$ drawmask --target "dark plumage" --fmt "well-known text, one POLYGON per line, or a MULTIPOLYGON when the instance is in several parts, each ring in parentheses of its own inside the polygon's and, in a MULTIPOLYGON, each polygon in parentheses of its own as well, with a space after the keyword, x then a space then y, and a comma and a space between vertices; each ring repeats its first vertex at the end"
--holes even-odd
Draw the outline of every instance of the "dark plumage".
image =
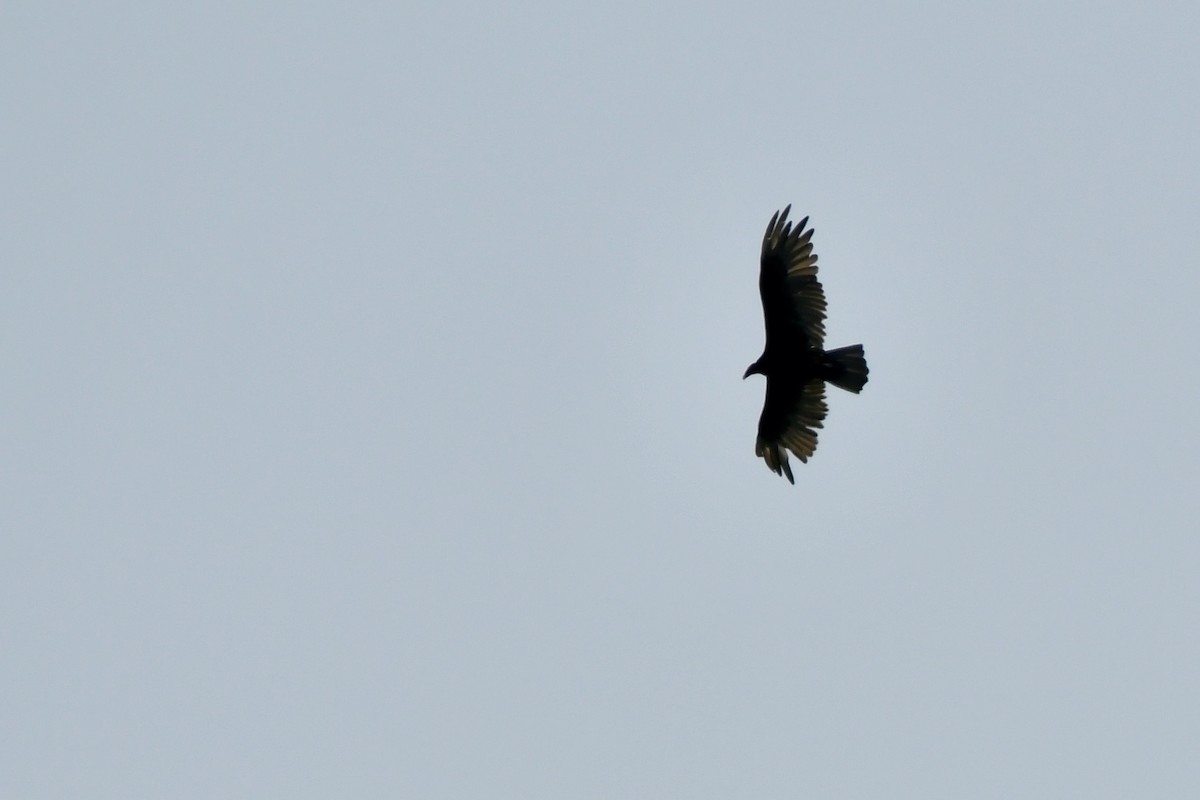
POLYGON ((760 270, 760 292, 763 306, 766 338, 763 354, 746 371, 744 377, 762 373, 767 379, 765 403, 759 421, 756 452, 776 474, 784 475, 794 484, 787 454, 789 450, 804 463, 816 449, 817 433, 828 411, 824 396, 826 382, 853 393, 859 393, 869 378, 862 344, 824 351, 826 299, 817 275, 818 270, 811 240, 813 229, 806 230, 807 216, 795 225, 787 221, 790 205, 772 217, 763 239, 760 270))

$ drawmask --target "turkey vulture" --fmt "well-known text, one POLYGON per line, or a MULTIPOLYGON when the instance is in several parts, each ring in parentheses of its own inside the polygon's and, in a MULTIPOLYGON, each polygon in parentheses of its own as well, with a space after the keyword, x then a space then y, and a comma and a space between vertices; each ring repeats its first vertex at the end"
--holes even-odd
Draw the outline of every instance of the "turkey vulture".
POLYGON ((808 216, 795 225, 787 221, 790 205, 772 217, 763 239, 759 282, 765 322, 765 344, 763 353, 743 375, 763 374, 767 380, 764 406, 760 417, 755 451, 771 470, 795 484, 787 454, 788 449, 804 463, 816 449, 817 433, 828 411, 824 396, 826 382, 853 393, 861 392, 869 376, 862 344, 825 351, 824 344, 826 303, 811 242, 813 229, 805 230, 808 216))

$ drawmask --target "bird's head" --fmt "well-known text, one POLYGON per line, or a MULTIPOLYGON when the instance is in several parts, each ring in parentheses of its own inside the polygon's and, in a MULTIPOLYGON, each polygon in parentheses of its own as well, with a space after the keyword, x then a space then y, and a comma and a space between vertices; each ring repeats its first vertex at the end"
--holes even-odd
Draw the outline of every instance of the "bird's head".
POLYGON ((743 376, 743 380, 753 374, 765 374, 761 364, 761 357, 759 360, 751 364, 746 370, 743 376))

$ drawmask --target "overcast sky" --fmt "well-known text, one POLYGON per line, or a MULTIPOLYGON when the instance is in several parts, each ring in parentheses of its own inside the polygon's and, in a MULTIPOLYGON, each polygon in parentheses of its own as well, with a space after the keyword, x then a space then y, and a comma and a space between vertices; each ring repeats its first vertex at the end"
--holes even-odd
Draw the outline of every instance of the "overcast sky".
POLYGON ((700 798, 1192 798, 1200 796, 1200 508, 1197 406, 1200 10, 1195 3, 1027 2, 940 3, 301 3, 17 2, 0 10, 0 680, 0 796, 7 798, 700 798), (756 256, 770 214, 788 203, 812 220, 829 310, 828 345, 865 344, 872 378, 860 397, 833 390, 819 449, 790 487, 753 455, 763 378, 740 379, 763 345, 756 256))

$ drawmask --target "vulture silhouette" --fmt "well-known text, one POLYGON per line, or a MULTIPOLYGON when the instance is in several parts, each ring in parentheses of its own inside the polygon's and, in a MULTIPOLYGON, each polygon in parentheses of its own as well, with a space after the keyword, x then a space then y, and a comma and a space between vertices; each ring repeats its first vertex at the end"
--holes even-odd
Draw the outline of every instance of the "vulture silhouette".
POLYGON ((787 220, 791 205, 773 215, 763 237, 759 284, 765 323, 765 345, 762 355, 748 367, 743 377, 761 373, 766 379, 766 395, 759 422, 755 451, 775 473, 795 483, 787 454, 788 450, 804 463, 816 450, 818 429, 822 427, 828 410, 825 400, 825 382, 857 394, 869 380, 863 346, 859 344, 826 351, 824 347, 826 304, 823 288, 817 278, 817 258, 811 240, 814 230, 806 228, 808 216, 795 225, 787 220))

